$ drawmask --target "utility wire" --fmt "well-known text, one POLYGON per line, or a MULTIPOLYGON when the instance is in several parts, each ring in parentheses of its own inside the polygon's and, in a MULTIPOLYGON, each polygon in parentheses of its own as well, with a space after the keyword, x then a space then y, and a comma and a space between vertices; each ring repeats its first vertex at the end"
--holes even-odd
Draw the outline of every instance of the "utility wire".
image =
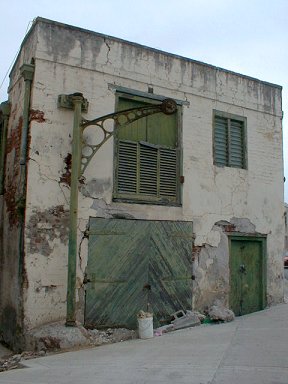
MULTIPOLYGON (((11 69, 14 64, 17 57, 20 51, 21 47, 20 45, 20 47, 17 51, 17 52, 10 65, 1 83, 0 88, 1 90, 2 88, 2 87, 11 69)), ((35 17, 32 21, 30 20, 28 24, 26 30, 25 35, 25 37, 27 33, 30 28, 30 27, 33 23, 35 19, 35 17)))

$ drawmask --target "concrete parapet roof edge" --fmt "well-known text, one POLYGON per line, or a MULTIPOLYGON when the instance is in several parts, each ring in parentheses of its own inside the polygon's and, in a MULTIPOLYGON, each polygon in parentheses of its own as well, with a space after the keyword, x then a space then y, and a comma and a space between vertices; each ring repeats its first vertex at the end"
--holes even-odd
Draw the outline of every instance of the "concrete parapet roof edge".
POLYGON ((10 73, 13 72, 14 67, 20 53, 22 47, 33 30, 38 23, 44 23, 61 27, 68 29, 73 29, 82 32, 101 37, 103 38, 125 43, 136 47, 152 51, 161 54, 172 57, 189 62, 205 66, 218 71, 229 73, 233 75, 239 76, 246 79, 258 82, 262 84, 281 89, 284 88, 280 85, 268 82, 249 76, 229 70, 206 63, 189 58, 179 55, 164 51, 154 48, 137 43, 129 41, 116 37, 85 29, 83 28, 44 18, 38 16, 34 20, 32 25, 30 29, 24 38, 20 48, 19 53, 11 70, 10 73))

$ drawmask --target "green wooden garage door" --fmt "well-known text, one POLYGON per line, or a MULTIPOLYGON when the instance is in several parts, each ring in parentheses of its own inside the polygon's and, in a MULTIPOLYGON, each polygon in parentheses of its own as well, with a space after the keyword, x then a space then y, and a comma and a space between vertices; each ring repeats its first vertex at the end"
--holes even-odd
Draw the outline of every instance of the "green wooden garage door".
POLYGON ((258 238, 240 237, 231 237, 230 242, 230 308, 234 311, 235 315, 242 315, 260 310, 264 308, 266 304, 266 259, 265 255, 266 245, 266 238, 258 238))
POLYGON ((154 315, 154 325, 158 326, 174 312, 181 309, 191 309, 192 299, 192 256, 193 234, 191 222, 145 221, 139 220, 111 219, 102 219, 94 218, 90 220, 89 241, 89 250, 87 272, 85 319, 86 327, 121 327, 136 328, 136 315, 141 309, 152 311, 154 315))

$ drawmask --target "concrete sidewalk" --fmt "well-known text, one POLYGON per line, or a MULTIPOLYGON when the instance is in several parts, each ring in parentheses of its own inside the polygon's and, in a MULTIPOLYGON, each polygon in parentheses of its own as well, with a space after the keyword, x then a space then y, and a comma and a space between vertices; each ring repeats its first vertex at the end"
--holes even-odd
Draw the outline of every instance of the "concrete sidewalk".
POLYGON ((198 327, 181 330, 148 340, 135 340, 83 350, 63 353, 26 361, 24 363, 27 368, 4 372, 0 373, 0 384, 90 384, 106 384, 110 383, 125 384, 183 383, 198 384, 288 384, 288 304, 282 304, 257 313, 244 316, 231 323, 216 325, 203 325, 198 327))

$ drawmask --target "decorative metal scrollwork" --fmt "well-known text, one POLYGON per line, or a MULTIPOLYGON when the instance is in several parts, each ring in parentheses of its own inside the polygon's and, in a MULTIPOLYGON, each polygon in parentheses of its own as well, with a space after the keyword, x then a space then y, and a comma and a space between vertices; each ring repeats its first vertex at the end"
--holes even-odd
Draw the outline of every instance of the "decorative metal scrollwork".
POLYGON ((92 126, 96 126, 101 131, 98 131, 99 135, 99 142, 96 144, 85 142, 82 143, 82 150, 81 167, 80 176, 83 174, 89 163, 95 154, 109 138, 115 134, 119 128, 124 127, 133 122, 147 116, 161 112, 168 115, 173 114, 177 111, 177 103, 172 99, 165 99, 161 104, 135 108, 121 111, 106 115, 102 117, 91 120, 87 120, 83 119, 81 123, 82 135, 87 127, 92 126))

